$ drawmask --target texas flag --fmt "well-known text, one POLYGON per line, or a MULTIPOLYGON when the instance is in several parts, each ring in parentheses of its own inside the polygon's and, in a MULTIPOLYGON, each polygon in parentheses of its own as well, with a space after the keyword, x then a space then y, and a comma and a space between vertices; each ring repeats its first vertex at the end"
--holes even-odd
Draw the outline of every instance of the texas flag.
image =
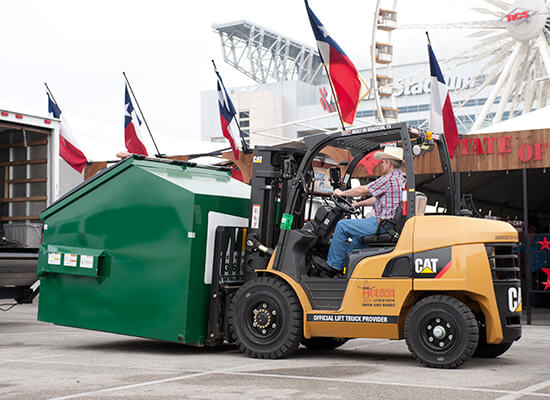
POLYGON ((430 44, 428 44, 429 57, 431 77, 431 95, 430 118, 430 130, 435 133, 444 133, 447 144, 450 157, 453 158, 454 154, 459 142, 458 132, 455 118, 449 93, 439 66, 430 44))
POLYGON ((127 85, 125 85, 125 118, 124 122, 125 132, 125 144, 127 149, 130 153, 143 155, 148 156, 146 148, 140 139, 133 122, 133 114, 135 114, 139 126, 141 122, 135 111, 129 94, 127 85))
POLYGON ((358 104, 361 99, 360 94, 362 85, 356 68, 338 44, 334 41, 320 21, 309 7, 307 0, 305 0, 305 5, 314 35, 316 39, 318 49, 322 62, 326 67, 336 95, 343 121, 349 124, 353 124, 358 104))
POLYGON ((239 128, 236 121, 236 112, 232 102, 226 90, 220 75, 216 69, 215 71, 217 78, 217 83, 218 103, 223 136, 227 138, 230 144, 236 160, 239 160, 239 152, 242 148, 242 146, 239 128))
POLYGON ((374 154, 378 151, 373 151, 365 156, 359 161, 358 165, 362 165, 365 169, 369 175, 373 176, 374 174, 374 169, 377 165, 381 163, 381 160, 374 159, 374 154))
POLYGON ((62 113, 58 105, 53 101, 47 92, 48 100, 48 112, 55 118, 61 119, 61 122, 59 136, 59 156, 65 161, 74 169, 81 174, 87 162, 87 159, 83 152, 79 149, 79 146, 71 130, 64 117, 61 115, 62 113))

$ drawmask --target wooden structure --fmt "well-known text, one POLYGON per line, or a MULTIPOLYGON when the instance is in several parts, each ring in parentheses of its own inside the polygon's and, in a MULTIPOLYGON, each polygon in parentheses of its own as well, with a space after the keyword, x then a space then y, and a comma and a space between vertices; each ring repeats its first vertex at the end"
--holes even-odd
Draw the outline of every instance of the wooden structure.
MULTIPOLYGON (((539 168, 550 168, 550 129, 500 133, 463 135, 452 161, 453 172, 467 172, 500 171, 539 168)), ((440 173, 441 169, 437 150, 423 154, 415 160, 415 173, 420 174, 427 174, 440 173)))
MULTIPOLYGON (((451 164, 454 172, 470 172, 505 171, 538 168, 550 168, 550 129, 535 130, 500 133, 463 135, 451 164)), ((441 166, 438 149, 434 147, 432 151, 424 152, 414 160, 415 172, 418 175, 441 174, 441 166)), ((230 150, 221 154, 223 158, 235 164, 242 172, 244 182, 248 183, 252 175, 253 154, 242 153, 237 161, 230 150)), ((347 150, 328 147, 321 152, 337 163, 348 162, 351 158, 351 154, 347 150)), ((382 172, 380 166, 376 166, 371 175, 362 165, 358 165, 352 177, 361 178, 378 177, 382 172)), ((85 175, 86 179, 107 166, 107 162, 93 162, 86 166, 85 175)), ((171 156, 170 159, 188 161, 188 156, 171 156)), ((346 166, 341 166, 342 172, 345 172, 346 166)))
POLYGON ((222 157, 234 163, 238 167, 242 174, 243 182, 249 184, 252 176, 253 154, 249 153, 240 152, 238 161, 236 160, 231 150, 226 152, 222 153, 222 157))

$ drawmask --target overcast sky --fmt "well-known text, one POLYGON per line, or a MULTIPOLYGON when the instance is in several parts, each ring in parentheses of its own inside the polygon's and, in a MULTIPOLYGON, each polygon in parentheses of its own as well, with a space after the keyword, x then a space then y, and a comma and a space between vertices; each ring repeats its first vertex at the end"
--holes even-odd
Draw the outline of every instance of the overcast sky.
MULTIPOLYGON (((314 41, 303 2, 298 0, 263 1, 259 0, 141 1, 10 0, 2 2, 0 29, 3 56, 0 65, 0 108, 42 115, 47 115, 44 81, 48 83, 65 116, 76 131, 85 135, 97 135, 103 141, 123 149, 123 70, 127 73, 154 135, 178 137, 176 148, 160 150, 173 154, 186 154, 185 140, 198 140, 200 135, 200 91, 216 89, 210 59, 215 59, 226 86, 233 87, 255 83, 223 62, 219 37, 212 31, 212 24, 247 20, 312 46, 314 41)), ((344 1, 310 0, 310 5, 328 31, 360 69, 369 67, 369 51, 375 0, 348 0, 344 1)), ((398 1, 399 23, 440 23, 485 18, 467 7, 484 2, 471 0, 459 2, 453 0, 425 1, 398 1)), ((407 31, 394 35, 396 63, 427 60, 424 31, 407 31)), ((456 54, 457 48, 465 45, 461 39, 471 32, 432 31, 431 36, 436 54, 440 59, 456 54)))

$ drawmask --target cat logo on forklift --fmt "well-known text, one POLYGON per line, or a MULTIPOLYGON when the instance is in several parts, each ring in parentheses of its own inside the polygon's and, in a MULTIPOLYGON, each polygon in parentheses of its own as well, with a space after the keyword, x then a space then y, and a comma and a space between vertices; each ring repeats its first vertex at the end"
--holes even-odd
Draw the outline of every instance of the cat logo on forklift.
POLYGON ((521 292, 521 288, 515 287, 512 287, 508 288, 508 303, 509 311, 512 312, 521 312, 522 310, 521 292))
POLYGON ((415 259, 415 272, 418 273, 437 273, 437 266, 439 259, 437 258, 419 258, 415 259))
POLYGON ((414 253, 414 272, 413 276, 416 278, 440 278, 451 267, 452 253, 451 246, 437 249, 414 253))

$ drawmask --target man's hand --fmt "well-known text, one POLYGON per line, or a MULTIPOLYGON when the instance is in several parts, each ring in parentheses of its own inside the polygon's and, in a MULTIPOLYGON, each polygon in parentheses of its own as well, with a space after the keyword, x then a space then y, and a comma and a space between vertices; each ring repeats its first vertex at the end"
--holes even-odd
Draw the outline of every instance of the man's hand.
POLYGON ((334 192, 333 192, 335 196, 339 196, 339 197, 343 195, 343 191, 339 189, 335 189, 334 192))

